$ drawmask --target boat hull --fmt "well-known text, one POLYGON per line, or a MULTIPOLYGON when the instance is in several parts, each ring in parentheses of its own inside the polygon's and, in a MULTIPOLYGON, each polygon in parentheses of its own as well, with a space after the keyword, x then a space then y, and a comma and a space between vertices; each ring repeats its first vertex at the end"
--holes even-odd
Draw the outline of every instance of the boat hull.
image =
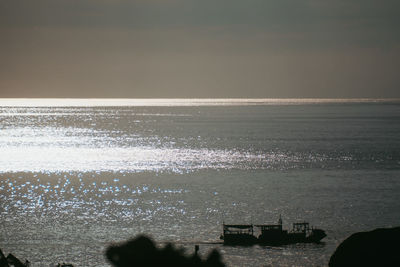
POLYGON ((249 246, 254 245, 258 243, 258 239, 254 236, 249 234, 226 234, 223 236, 224 244, 224 245, 241 246, 249 246))
POLYGON ((255 244, 269 246, 279 246, 291 244, 302 243, 319 243, 326 235, 324 231, 320 229, 313 229, 308 235, 302 232, 300 233, 295 233, 284 231, 279 232, 277 231, 266 232, 260 235, 258 238, 250 234, 225 234, 222 238, 224 242, 224 245, 241 246, 250 246, 255 244))

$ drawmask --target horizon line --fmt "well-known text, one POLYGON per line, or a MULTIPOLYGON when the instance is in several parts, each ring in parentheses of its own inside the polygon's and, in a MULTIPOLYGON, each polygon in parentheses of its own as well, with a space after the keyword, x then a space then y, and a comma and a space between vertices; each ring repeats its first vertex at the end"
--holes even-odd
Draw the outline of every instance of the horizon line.
POLYGON ((0 107, 96 107, 119 106, 228 106, 251 105, 285 105, 308 104, 337 103, 377 103, 400 102, 400 98, 0 98, 0 107))

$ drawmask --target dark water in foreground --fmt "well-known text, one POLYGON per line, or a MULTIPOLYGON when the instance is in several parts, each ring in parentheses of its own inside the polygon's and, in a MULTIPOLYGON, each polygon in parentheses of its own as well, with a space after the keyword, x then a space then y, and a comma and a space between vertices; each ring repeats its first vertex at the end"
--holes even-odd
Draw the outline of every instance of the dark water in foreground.
POLYGON ((6 253, 12 252, 21 258, 27 258, 36 266, 65 261, 72 262, 79 266, 109 266, 102 255, 109 242, 129 239, 139 233, 149 234, 158 242, 172 241, 192 252, 194 245, 200 243, 200 252, 205 254, 213 248, 219 248, 228 266, 325 266, 337 245, 351 233, 381 227, 400 225, 400 103, 315 103, 267 105, 159 107, 53 107, 49 108, 9 107, 0 108, 0 246, 6 253), (279 247, 227 247, 213 243, 219 239, 222 223, 275 223, 281 213, 286 229, 293 222, 305 220, 325 230, 328 235, 323 244, 302 244, 279 247))

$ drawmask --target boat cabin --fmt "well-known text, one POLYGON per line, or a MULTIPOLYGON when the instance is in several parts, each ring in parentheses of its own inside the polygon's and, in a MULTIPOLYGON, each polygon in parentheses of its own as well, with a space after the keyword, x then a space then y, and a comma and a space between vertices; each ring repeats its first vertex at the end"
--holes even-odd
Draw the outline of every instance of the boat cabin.
POLYGON ((230 234, 239 235, 246 234, 251 235, 255 234, 254 233, 253 225, 229 225, 223 224, 223 231, 224 235, 230 234))
POLYGON ((310 230, 309 223, 305 222, 302 222, 298 223, 293 223, 293 227, 292 232, 299 233, 306 233, 310 232, 310 230))

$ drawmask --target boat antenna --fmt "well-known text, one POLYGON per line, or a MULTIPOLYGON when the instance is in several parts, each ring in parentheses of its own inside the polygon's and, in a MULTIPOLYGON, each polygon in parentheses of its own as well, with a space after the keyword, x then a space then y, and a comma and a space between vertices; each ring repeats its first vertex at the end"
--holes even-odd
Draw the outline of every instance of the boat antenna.
POLYGON ((281 214, 280 214, 278 222, 279 225, 282 225, 282 221, 281 214))

